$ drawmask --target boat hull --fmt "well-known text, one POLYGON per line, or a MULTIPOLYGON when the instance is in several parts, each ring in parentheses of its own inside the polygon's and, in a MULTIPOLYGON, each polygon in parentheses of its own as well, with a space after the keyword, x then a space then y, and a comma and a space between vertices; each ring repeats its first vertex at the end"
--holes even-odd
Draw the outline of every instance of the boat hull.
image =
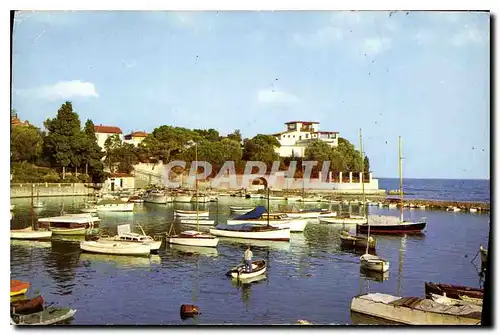
POLYGON ((14 320, 11 316, 11 323, 15 325, 29 326, 50 325, 65 321, 73 317, 77 310, 68 308, 46 307, 44 311, 27 315, 14 315, 14 320))
POLYGON ((215 247, 218 245, 219 239, 214 237, 215 238, 205 238, 189 237, 183 238, 185 237, 168 237, 167 239, 169 244, 174 244, 187 246, 200 247, 215 247))
POLYGON ((457 315, 433 312, 411 308, 404 306, 398 306, 388 303, 388 304, 365 299, 363 296, 353 297, 351 304, 351 311, 392 321, 405 324, 414 325, 476 325, 480 324, 480 319, 457 315))
POLYGON ((198 225, 203 226, 212 226, 215 224, 215 220, 207 220, 199 219, 201 220, 191 219, 181 219, 180 222, 182 224, 198 225))
POLYGON ((30 286, 30 283, 21 281, 19 280, 11 280, 10 285, 10 294, 11 298, 13 296, 21 295, 25 294, 30 286))
POLYGON ((350 218, 332 217, 326 218, 328 217, 322 217, 324 218, 319 218, 319 222, 321 223, 330 224, 359 224, 357 225, 363 224, 367 222, 367 218, 350 218))
POLYGON ((484 290, 482 289, 468 287, 448 284, 435 283, 429 282, 425 282, 425 293, 428 298, 433 294, 441 295, 445 295, 449 298, 456 299, 460 299, 460 296, 467 296, 471 298, 479 299, 483 299, 484 294, 484 290))
MULTIPOLYGON (((426 226, 426 222, 419 222, 415 223, 406 223, 386 225, 374 225, 370 224, 370 233, 379 234, 399 234, 416 233, 420 233, 426 226)), ((361 224, 356 227, 357 232, 365 234, 368 232, 368 224, 361 224)))
POLYGON ((106 254, 115 255, 140 256, 148 256, 150 253, 150 246, 146 244, 134 243, 134 245, 119 242, 115 243, 100 243, 97 241, 84 241, 80 243, 80 248, 84 251, 94 253, 106 254))
POLYGON ((145 245, 149 245, 150 251, 155 251, 159 250, 162 244, 162 241, 140 242, 131 241, 129 242, 121 240, 116 240, 116 238, 115 237, 112 237, 108 238, 100 238, 98 241, 101 243, 107 243, 112 244, 117 243, 135 245, 141 244, 145 245))
POLYGON ((389 270, 389 262, 386 261, 377 256, 372 255, 368 254, 366 254, 360 257, 360 265, 363 269, 376 272, 385 272, 389 270))
POLYGON ((227 237, 231 237, 247 239, 269 240, 280 241, 290 241, 290 229, 283 229, 267 231, 260 231, 256 232, 248 231, 238 231, 218 229, 212 228, 214 229, 210 229, 210 234, 217 236, 227 237))
POLYGON ((187 211, 175 210, 174 213, 175 216, 182 217, 195 217, 196 219, 196 216, 201 217, 207 217, 209 216, 209 212, 207 211, 197 212, 199 213, 187 211))
MULTIPOLYGON (((169 200, 167 196, 165 195, 163 196, 148 196, 144 197, 143 202, 147 203, 164 204, 165 204, 170 201, 167 201, 169 200)), ((171 198, 170 200, 171 203, 171 198)))
POLYGON ((236 267, 230 270, 227 275, 230 276, 235 279, 243 280, 260 276, 264 274, 266 272, 267 268, 267 264, 265 260, 258 260, 252 262, 252 271, 249 272, 243 271, 244 267, 244 265, 239 265, 236 267))
POLYGON ((45 240, 50 239, 53 233, 52 231, 48 230, 11 230, 10 233, 10 238, 12 239, 27 240, 45 240))
POLYGON ((87 230, 88 229, 84 227, 76 228, 62 228, 54 227, 50 227, 48 228, 52 231, 53 235, 85 235, 87 230))
POLYGON ((174 202, 186 203, 190 203, 192 198, 192 196, 190 195, 188 196, 175 196, 173 199, 174 202))
POLYGON ((97 211, 100 212, 132 212, 134 209, 134 203, 130 203, 126 203, 117 205, 97 205, 97 211))

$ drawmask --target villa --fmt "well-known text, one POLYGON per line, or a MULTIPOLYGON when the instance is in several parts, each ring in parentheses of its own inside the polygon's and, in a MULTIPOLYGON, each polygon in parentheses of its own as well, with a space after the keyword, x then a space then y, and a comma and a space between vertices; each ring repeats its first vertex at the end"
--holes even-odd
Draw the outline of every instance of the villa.
POLYGON ((98 145, 103 149, 104 149, 104 145, 107 138, 113 135, 118 134, 121 140, 123 141, 123 137, 121 129, 119 127, 111 126, 105 126, 101 125, 95 125, 94 127, 98 145))
POLYGON ((137 147, 147 136, 148 135, 146 132, 142 131, 136 131, 124 136, 124 142, 127 143, 132 144, 137 147))
POLYGON ((304 157, 305 149, 310 142, 314 140, 321 140, 333 147, 338 146, 338 141, 339 133, 332 131, 319 131, 319 123, 311 121, 291 121, 286 123, 287 130, 279 133, 273 134, 281 145, 276 151, 281 157, 304 157))

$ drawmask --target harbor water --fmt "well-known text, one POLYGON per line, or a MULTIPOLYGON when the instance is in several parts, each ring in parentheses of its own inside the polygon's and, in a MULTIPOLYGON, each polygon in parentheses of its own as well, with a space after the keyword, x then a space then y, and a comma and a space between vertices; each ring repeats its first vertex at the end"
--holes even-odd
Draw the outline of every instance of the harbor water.
MULTIPOLYGON (((385 276, 360 272, 359 254, 341 248, 339 236, 343 226, 309 223, 303 233, 292 233, 290 242, 274 242, 221 239, 217 248, 198 248, 177 246, 163 246, 157 255, 149 257, 124 257, 81 253, 79 246, 80 238, 54 237, 48 242, 11 241, 11 278, 32 282, 29 294, 41 293, 47 303, 77 309, 77 313, 71 323, 75 325, 175 325, 208 324, 295 324, 299 318, 318 324, 374 323, 358 315, 351 315, 349 305, 353 296, 367 292, 380 292, 400 296, 424 296, 424 281, 451 283, 476 287, 480 286, 479 257, 472 263, 480 245, 487 247, 490 215, 486 214, 409 209, 405 211, 405 219, 428 218, 425 234, 402 236, 376 236, 377 246, 376 253, 390 262, 390 270, 385 276), (252 246, 255 259, 264 259, 268 261, 267 275, 260 281, 248 284, 240 284, 226 277, 225 273, 240 262, 247 244, 252 246), (181 320, 179 312, 181 304, 193 304, 200 307, 201 314, 194 318, 181 320)), ((116 233, 116 225, 140 223, 148 235, 166 233, 173 221, 173 209, 195 209, 191 204, 158 204, 136 204, 134 213, 99 213, 102 228, 112 235, 116 233)), ((40 217, 59 215, 62 208, 69 213, 76 213, 85 206, 86 197, 55 197, 41 199, 47 206, 30 214, 30 199, 11 199, 15 206, 11 226, 20 229, 40 217)), ((219 202, 199 206, 210 209, 210 218, 225 222, 229 215, 229 205, 267 204, 262 200, 222 197, 219 202)), ((317 203, 305 206, 328 208, 338 211, 361 212, 358 206, 342 206, 317 203)), ((398 209, 368 207, 370 214, 400 215, 398 209)), ((196 229, 175 223, 175 229, 196 229)), ((278 202, 271 202, 271 207, 277 208, 278 202)))

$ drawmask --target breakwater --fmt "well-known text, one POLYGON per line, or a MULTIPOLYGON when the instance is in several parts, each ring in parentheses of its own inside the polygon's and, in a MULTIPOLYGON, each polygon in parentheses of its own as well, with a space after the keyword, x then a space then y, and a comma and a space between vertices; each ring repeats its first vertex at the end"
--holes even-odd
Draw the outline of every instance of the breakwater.
POLYGON ((11 184, 10 191, 10 198, 40 197, 69 196, 85 196, 94 194, 95 190, 90 185, 92 184, 76 183, 21 183, 17 184, 11 184))

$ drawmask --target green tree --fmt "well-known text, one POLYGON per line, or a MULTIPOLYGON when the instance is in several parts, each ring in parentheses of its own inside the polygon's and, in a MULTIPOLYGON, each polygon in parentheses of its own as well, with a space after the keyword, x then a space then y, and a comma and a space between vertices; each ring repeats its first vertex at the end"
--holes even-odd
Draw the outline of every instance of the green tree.
POLYGON ((332 149, 326 142, 319 140, 314 140, 306 147, 304 156, 306 160, 315 161, 321 162, 330 160, 330 157, 332 153, 332 149))
POLYGON ((370 172, 370 164, 368 156, 365 155, 364 158, 364 172, 366 173, 370 172))
POLYGON ((120 160, 120 151, 122 144, 122 142, 118 134, 113 135, 108 137, 104 144, 104 148, 106 152, 104 162, 111 172, 115 172, 116 164, 118 164, 120 160))
POLYGON ((197 141, 202 138, 198 133, 188 129, 180 127, 173 127, 164 125, 157 128, 142 141, 140 148, 140 157, 147 157, 152 160, 158 161, 161 160, 166 163, 173 159, 180 159, 185 151, 185 147, 190 140, 195 140, 197 141))
POLYGON ((239 129, 237 129, 232 133, 227 135, 227 139, 229 139, 235 141, 239 143, 241 143, 243 139, 241 133, 239 129))
POLYGON ((194 129, 194 132, 198 134, 205 139, 209 141, 214 142, 219 141, 220 137, 219 132, 216 130, 211 128, 207 130, 203 129, 194 129))
POLYGON ((73 112, 72 103, 67 101, 59 109, 56 117, 52 119, 48 119, 43 123, 48 131, 47 135, 44 139, 44 152, 53 166, 63 167, 63 179, 65 174, 65 168, 72 166, 78 168, 82 161, 81 153, 83 144, 83 134, 80 128, 80 121, 77 113, 73 112))
POLYGON ((279 147, 281 145, 278 141, 274 136, 270 135, 265 135, 259 134, 254 137, 250 139, 245 140, 244 145, 244 149, 243 156, 244 160, 251 161, 261 161, 267 163, 269 166, 274 161, 279 161, 279 155, 275 151, 275 147, 279 147))
POLYGON ((36 161, 42 153, 43 145, 43 138, 42 134, 38 128, 31 126, 15 126, 17 127, 12 127, 10 140, 11 156, 11 160, 14 162, 28 162, 32 163, 36 161))
POLYGON ((93 182, 98 183, 103 181, 106 175, 103 173, 104 165, 102 159, 105 155, 101 148, 97 142, 97 138, 95 134, 95 128, 92 120, 88 119, 85 124, 83 132, 84 140, 84 144, 82 150, 82 163, 93 182))

